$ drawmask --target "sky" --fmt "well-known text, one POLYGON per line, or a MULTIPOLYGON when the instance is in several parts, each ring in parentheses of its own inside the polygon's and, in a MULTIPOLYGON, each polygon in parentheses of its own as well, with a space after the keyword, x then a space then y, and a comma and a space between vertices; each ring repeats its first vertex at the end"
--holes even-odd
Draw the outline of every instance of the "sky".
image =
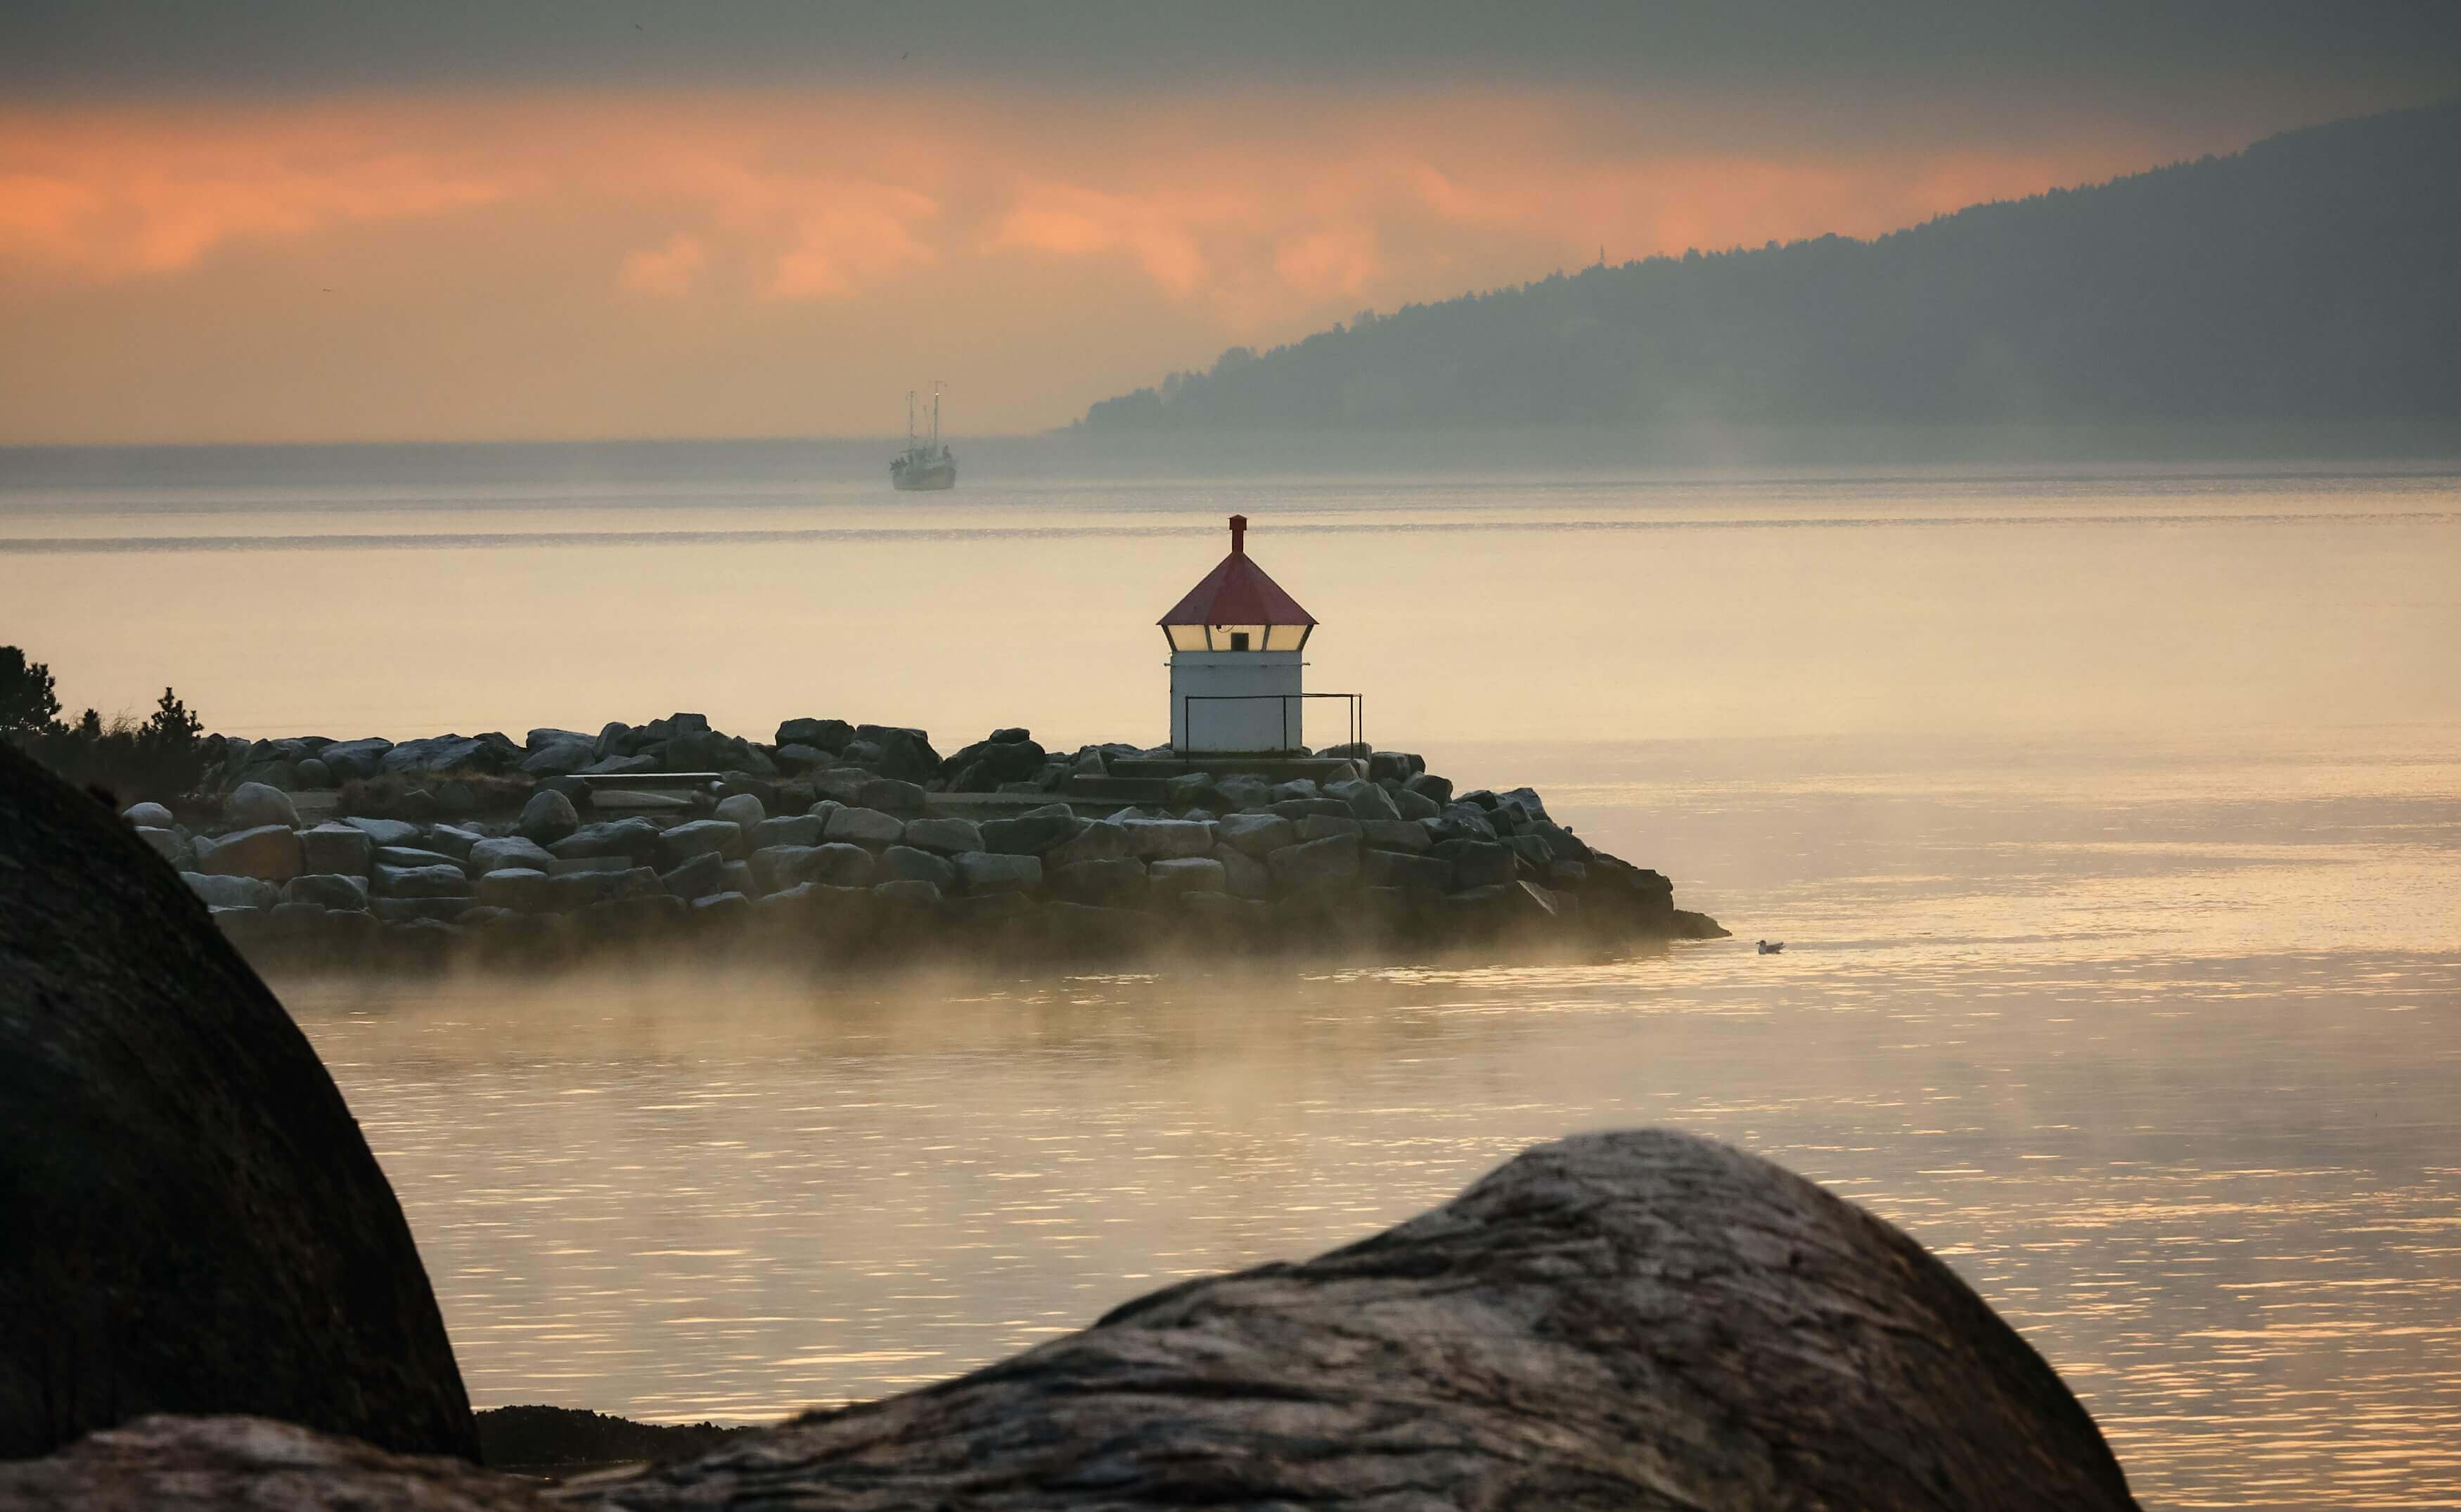
POLYGON ((269 4, 220 7, 100 1, 0 8, 0 444, 887 435, 902 428, 905 391, 945 379, 954 435, 1039 431, 1235 344, 1270 346, 1352 317, 1608 261, 1822 234, 1873 235, 1963 206, 2234 149, 2271 132, 2461 93, 2461 6, 2437 3, 1830 4, 1824 0, 1694 5, 931 4, 269 4))

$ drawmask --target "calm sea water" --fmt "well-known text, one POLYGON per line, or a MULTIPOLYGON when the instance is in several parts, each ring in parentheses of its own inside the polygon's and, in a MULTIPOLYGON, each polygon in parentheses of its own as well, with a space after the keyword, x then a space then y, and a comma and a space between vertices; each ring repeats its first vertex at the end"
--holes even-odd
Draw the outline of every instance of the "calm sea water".
POLYGON ((396 735, 642 718, 685 707, 741 731, 804 713, 928 724, 946 746, 1011 722, 1057 742, 1156 737, 1165 718, 1157 613, 1219 556, 1218 516, 1248 512, 1254 553, 1320 618, 1310 685, 1366 693, 1371 735, 1470 783, 1532 783, 1597 842, 1664 871, 1741 937, 1612 965, 1493 969, 1200 970, 1050 979, 781 980, 696 960, 653 979, 279 986, 333 1068, 402 1196, 480 1402, 553 1401, 655 1418, 755 1418, 931 1381, 1033 1343, 1167 1280, 1329 1247, 1435 1203, 1522 1145, 1583 1127, 1664 1122, 1732 1139, 1871 1204, 1948 1259, 2060 1369, 2098 1416, 2149 1505, 2461 1506, 2461 477, 2425 468, 1244 481, 986 479, 929 500, 707 448, 576 478, 471 456, 225 459, 206 481, 149 464, 0 487, 0 638, 51 662, 73 704, 138 707, 168 681, 223 730, 396 735))

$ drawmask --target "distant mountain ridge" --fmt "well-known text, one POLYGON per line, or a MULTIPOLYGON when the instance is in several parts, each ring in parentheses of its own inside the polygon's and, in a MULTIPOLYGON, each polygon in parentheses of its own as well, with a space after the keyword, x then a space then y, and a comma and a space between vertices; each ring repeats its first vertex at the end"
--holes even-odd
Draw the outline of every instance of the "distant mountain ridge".
POLYGON ((2461 99, 2275 135, 2231 156, 2171 165, 2093 186, 1974 206, 1866 243, 1834 235, 1760 249, 1651 258, 1363 319, 1260 354, 1234 347, 1211 368, 1093 405, 1076 429, 1094 436, 1279 429, 1673 425, 2461 419, 2461 99))

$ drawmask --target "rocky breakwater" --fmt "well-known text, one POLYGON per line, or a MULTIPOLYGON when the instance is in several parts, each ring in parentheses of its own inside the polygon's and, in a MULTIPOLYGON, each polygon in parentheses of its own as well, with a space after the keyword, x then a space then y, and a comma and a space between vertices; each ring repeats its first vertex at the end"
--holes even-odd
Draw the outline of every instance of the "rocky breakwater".
POLYGON ((507 964, 552 965, 696 938, 822 960, 939 956, 953 945, 1007 956, 1116 955, 1172 948, 1209 952, 1487 950, 1532 946, 1594 951, 1723 932, 1711 920, 1677 909, 1668 879, 1598 850, 1555 820, 1531 789, 1459 792, 1412 754, 1336 747, 1305 762, 1309 777, 1191 770, 1161 752, 1113 744, 1050 754, 1023 729, 1003 729, 943 758, 922 731, 797 718, 763 744, 712 731, 698 715, 677 714, 638 727, 611 723, 596 735, 543 728, 518 747, 506 737, 225 743, 213 806, 185 822, 159 805, 139 804, 123 815, 251 956, 335 964, 472 955, 507 964), (595 796, 629 777, 653 782, 699 773, 653 813, 608 814, 595 796), (310 794, 332 818, 302 820, 310 794))

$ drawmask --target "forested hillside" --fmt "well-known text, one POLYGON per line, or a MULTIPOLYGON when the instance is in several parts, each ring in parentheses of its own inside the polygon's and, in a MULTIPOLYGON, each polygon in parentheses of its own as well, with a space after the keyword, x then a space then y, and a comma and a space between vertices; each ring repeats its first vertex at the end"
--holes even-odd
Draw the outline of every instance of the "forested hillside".
POLYGON ((1868 243, 1838 237, 1602 267, 1358 321, 1261 354, 1233 348, 1211 368, 1092 406, 1081 426, 1094 434, 1284 428, 1872 422, 2461 419, 2461 100, 2279 135, 2230 157, 2173 165, 2094 186, 1970 208, 1868 243))

